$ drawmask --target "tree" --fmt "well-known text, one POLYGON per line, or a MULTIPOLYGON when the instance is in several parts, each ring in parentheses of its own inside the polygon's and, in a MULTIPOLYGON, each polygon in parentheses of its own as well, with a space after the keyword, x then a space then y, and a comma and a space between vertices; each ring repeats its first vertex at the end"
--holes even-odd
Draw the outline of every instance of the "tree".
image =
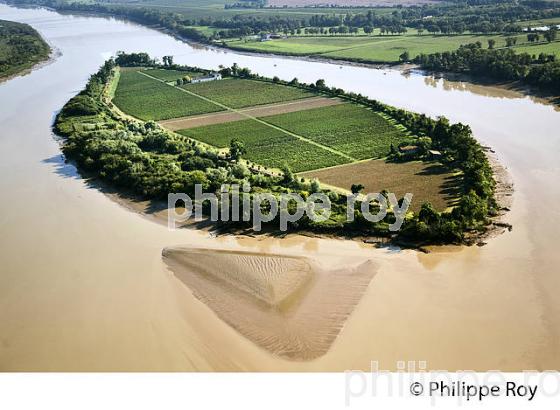
POLYGON ((242 155, 246 154, 246 149, 243 143, 237 139, 233 138, 230 142, 229 154, 230 158, 238 162, 242 155))
POLYGON ((365 25, 363 29, 365 34, 371 34, 373 31, 373 27, 369 25, 365 25))
POLYGON ((488 42, 488 49, 494 49, 495 43, 497 42, 493 39, 489 39, 488 42))
POLYGON ((357 194, 364 189, 364 186, 361 184, 352 184, 351 186, 351 190, 352 194, 357 194))
POLYGON ((545 32, 544 35, 545 38, 549 43, 555 41, 557 37, 557 34, 558 30, 556 26, 551 26, 548 31, 545 32))
POLYGON ((410 60, 410 56, 408 51, 404 51, 399 57, 399 60, 402 62, 408 62, 410 60))
POLYGON ((323 79, 318 79, 315 84, 316 88, 320 89, 324 89, 326 87, 325 80, 323 79))
POLYGON ((517 41, 517 38, 515 37, 507 37, 506 40, 506 45, 507 47, 511 47, 515 45, 517 41))

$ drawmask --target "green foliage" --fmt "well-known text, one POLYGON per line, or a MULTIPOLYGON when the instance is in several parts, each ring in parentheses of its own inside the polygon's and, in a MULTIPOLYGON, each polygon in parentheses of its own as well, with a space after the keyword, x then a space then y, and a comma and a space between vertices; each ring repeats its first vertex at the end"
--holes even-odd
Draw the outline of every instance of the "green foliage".
POLYGON ((37 31, 27 24, 12 22, 4 20, 0 20, 0 78, 12 75, 31 67, 42 60, 46 60, 50 52, 50 48, 37 32, 37 31))

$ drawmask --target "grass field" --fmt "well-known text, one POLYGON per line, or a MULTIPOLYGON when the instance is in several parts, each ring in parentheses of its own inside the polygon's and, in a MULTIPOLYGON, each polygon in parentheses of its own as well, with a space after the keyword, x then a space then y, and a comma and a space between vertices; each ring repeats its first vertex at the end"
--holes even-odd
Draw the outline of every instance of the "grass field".
POLYGON ((400 142, 405 140, 405 133, 376 113, 359 105, 347 103, 328 107, 324 107, 285 114, 263 117, 265 121, 324 145, 357 159, 375 158, 387 156, 392 142, 396 147, 400 142))
POLYGON ((364 192, 371 193, 379 192, 385 189, 400 198, 407 193, 413 193, 411 210, 418 211, 423 203, 429 201, 437 210, 443 210, 454 204, 460 192, 461 178, 448 172, 442 166, 435 163, 426 163, 418 161, 402 163, 389 163, 382 160, 370 160, 327 169, 308 172, 301 175, 310 178, 317 178, 323 183, 343 188, 350 189, 351 183, 359 183, 365 186, 364 192))
POLYGON ((220 81, 184 85, 183 88, 190 91, 232 108, 241 108, 259 105, 295 100, 314 96, 314 94, 295 88, 259 81, 239 79, 225 79, 220 81))
POLYGON ((150 78, 136 71, 127 70, 121 73, 119 83, 115 94, 114 103, 123 111, 143 120, 160 120, 185 116, 219 111, 223 108, 186 93, 150 78))
MULTIPOLYGON (((377 62, 396 62, 404 51, 408 51, 412 58, 421 53, 431 53, 455 50, 461 45, 480 41, 485 48, 489 39, 495 39, 497 48, 506 46, 506 36, 500 35, 487 36, 479 35, 418 35, 414 32, 410 32, 406 35, 396 36, 313 36, 290 37, 286 39, 271 40, 266 42, 237 40, 226 43, 233 47, 247 50, 298 55, 318 55, 329 58, 350 59, 377 62)), ((544 42, 534 45, 528 42, 526 34, 518 34, 517 39, 517 44, 513 49, 517 51, 525 51, 524 48, 531 47, 531 53, 549 52, 560 55, 560 41, 549 44, 544 42)))
POLYGON ((290 166, 293 171, 298 172, 332 166, 348 162, 348 160, 329 151, 322 149, 283 132, 250 119, 234 122, 207 126, 178 131, 179 133, 220 148, 229 146, 231 139, 236 138, 243 142, 247 150, 246 158, 257 163, 270 167, 279 167, 286 163, 290 166))

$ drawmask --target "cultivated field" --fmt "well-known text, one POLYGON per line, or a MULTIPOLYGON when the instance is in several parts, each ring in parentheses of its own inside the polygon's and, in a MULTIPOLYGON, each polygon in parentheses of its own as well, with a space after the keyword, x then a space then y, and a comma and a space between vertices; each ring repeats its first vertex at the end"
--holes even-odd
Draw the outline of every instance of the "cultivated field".
MULTIPOLYGON (((362 36, 333 36, 329 35, 317 36, 300 36, 263 42, 238 40, 228 42, 228 45, 241 49, 297 55, 319 55, 326 58, 349 59, 377 62, 396 62, 404 51, 408 51, 412 59, 421 52, 425 54, 456 50, 460 45, 472 43, 479 41, 486 47, 489 39, 494 39, 496 43, 495 48, 506 47, 506 36, 500 35, 492 35, 488 36, 480 35, 417 35, 415 31, 410 31, 407 35, 395 36, 386 35, 362 36)), ((547 43, 543 41, 536 44, 529 43, 526 34, 518 34, 517 39, 517 45, 512 48, 518 52, 526 51, 532 53, 548 52, 560 55, 560 42, 547 43), (525 50, 528 46, 531 50, 525 50)))
POLYGON ((365 187, 363 191, 369 193, 379 192, 385 189, 396 194, 398 199, 408 193, 412 193, 413 197, 411 205, 411 210, 418 211, 423 203, 429 201, 437 210, 443 210, 452 205, 458 196, 461 183, 460 176, 454 175, 445 170, 442 166, 435 163, 425 163, 420 161, 401 163, 389 163, 382 160, 370 160, 327 169, 313 171, 301 174, 308 178, 317 178, 323 183, 348 189, 352 183, 361 183, 365 187))
POLYGON ((152 76, 165 81, 174 81, 183 77, 188 76, 194 78, 204 75, 200 72, 179 70, 157 69, 151 69, 145 72, 151 76, 152 76))
POLYGON ((223 108, 158 81, 150 78, 145 75, 135 71, 130 70, 122 71, 117 89, 115 93, 114 102, 121 110, 127 113, 143 120, 160 120, 212 112, 222 111, 223 108))
POLYGON ((428 200, 441 210, 450 205, 457 180, 434 165, 417 162, 398 164, 386 163, 382 160, 355 161, 388 156, 391 146, 411 139, 406 130, 389 118, 364 107, 335 98, 322 97, 313 92, 273 83, 232 78, 178 87, 164 83, 172 80, 181 72, 161 70, 147 70, 139 72, 134 69, 122 70, 114 102, 124 111, 143 119, 161 119, 160 124, 173 131, 221 149, 227 148, 233 138, 240 140, 248 151, 243 157, 266 168, 278 168, 287 163, 293 171, 310 178, 318 178, 323 183, 349 190, 352 183, 362 183, 368 193, 386 189, 401 195, 409 191, 415 195, 414 207, 428 200))
POLYGON ((326 4, 340 6, 350 6, 354 7, 361 6, 361 7, 370 6, 378 7, 385 6, 393 7, 399 5, 405 5, 409 6, 435 3, 437 0, 357 0, 327 0, 329 1, 321 0, 268 0, 267 4, 270 6, 279 7, 287 6, 290 7, 295 7, 314 6, 326 4))
POLYGON ((237 110, 192 116, 161 121, 159 123, 166 128, 173 131, 204 126, 225 123, 247 119, 246 114, 255 117, 261 117, 274 115, 294 112, 302 110, 341 104, 341 100, 332 98, 316 97, 275 104, 269 104, 237 110))
POLYGON ((267 122, 341 152, 355 159, 377 158, 387 156, 391 143, 396 146, 405 139, 405 133, 396 127, 378 114, 362 106, 347 103, 334 106, 318 108, 262 118, 267 122))
POLYGON ((239 79, 223 79, 225 80, 183 85, 184 89, 225 105, 232 108, 242 108, 259 105, 295 100, 315 96, 314 94, 293 87, 289 87, 276 84, 259 81, 239 79))
POLYGON ((301 140, 284 132, 253 120, 250 119, 228 123, 214 125, 178 131, 179 133, 220 148, 228 147, 231 139, 236 138, 243 142, 247 150, 246 158, 257 163, 270 167, 279 167, 286 163, 296 172, 322 168, 349 162, 346 158, 301 140))

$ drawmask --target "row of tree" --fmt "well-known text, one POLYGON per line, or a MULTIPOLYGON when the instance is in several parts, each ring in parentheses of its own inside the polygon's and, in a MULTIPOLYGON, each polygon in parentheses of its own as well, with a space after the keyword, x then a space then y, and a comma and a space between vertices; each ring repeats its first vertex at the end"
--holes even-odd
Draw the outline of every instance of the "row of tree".
POLYGON ((521 81, 554 92, 560 92, 560 63, 554 55, 547 55, 541 52, 538 56, 525 53, 516 53, 511 49, 484 49, 479 41, 473 44, 463 45, 457 51, 429 54, 421 54, 413 60, 426 69, 437 71, 445 71, 465 73, 502 80, 513 81, 521 81))

